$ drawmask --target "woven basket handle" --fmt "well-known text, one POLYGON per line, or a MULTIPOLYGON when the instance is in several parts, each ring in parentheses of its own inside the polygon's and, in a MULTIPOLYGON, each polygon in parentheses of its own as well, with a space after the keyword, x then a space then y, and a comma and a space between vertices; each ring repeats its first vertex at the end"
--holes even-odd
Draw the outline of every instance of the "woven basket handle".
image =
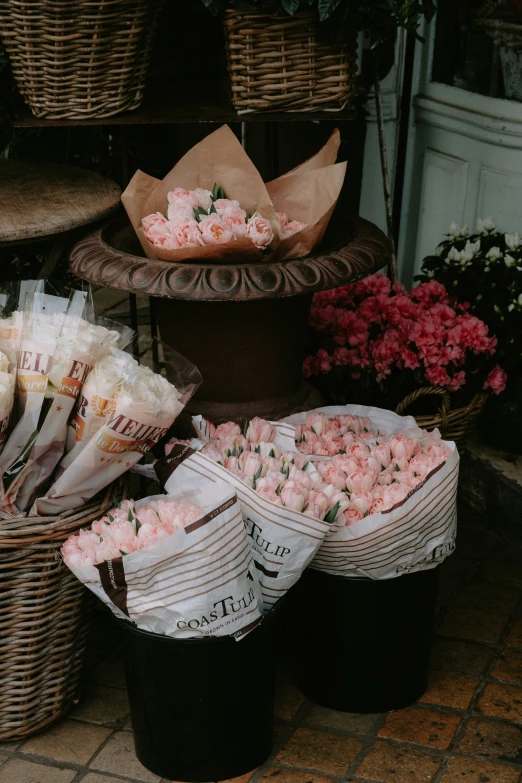
POLYGON ((411 404, 421 397, 425 396, 434 395, 441 396, 442 398, 440 409, 440 414, 442 422, 442 428, 447 429, 447 416, 449 412, 451 404, 451 398, 449 393, 444 389, 440 387, 423 387, 406 396, 399 404, 396 408, 395 412, 400 415, 404 414, 411 404))

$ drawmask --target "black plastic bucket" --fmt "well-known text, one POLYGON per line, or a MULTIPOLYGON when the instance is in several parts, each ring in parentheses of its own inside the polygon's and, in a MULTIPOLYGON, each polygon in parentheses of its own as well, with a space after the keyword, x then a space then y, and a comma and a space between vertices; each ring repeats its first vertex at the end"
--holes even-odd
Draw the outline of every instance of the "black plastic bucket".
POLYGON ((180 640, 139 630, 128 623, 121 623, 125 631, 125 663, 136 755, 145 767, 161 777, 179 781, 214 781, 225 780, 243 775, 266 761, 272 749, 274 691, 273 612, 242 640, 236 641, 231 637, 180 640))
POLYGON ((290 631, 288 642, 299 687, 305 696, 319 705, 336 710, 359 713, 377 713, 401 708, 416 702, 427 689, 434 623, 439 568, 386 580, 352 579, 307 569, 288 596, 282 621, 290 631))

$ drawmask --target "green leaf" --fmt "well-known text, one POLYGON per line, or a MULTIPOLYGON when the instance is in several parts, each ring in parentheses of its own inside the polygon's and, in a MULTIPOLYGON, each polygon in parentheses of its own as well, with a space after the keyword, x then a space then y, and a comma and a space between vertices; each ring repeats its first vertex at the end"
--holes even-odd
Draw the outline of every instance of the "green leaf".
POLYGON ((208 214, 217 214, 217 211, 215 207, 214 203, 212 203, 208 214))
POLYGON ((299 7, 299 0, 281 0, 281 4, 283 8, 289 15, 293 16, 299 7))
POLYGON ((256 484, 258 480, 261 476, 263 466, 261 465, 258 470, 255 474, 253 478, 253 489, 256 489, 256 484))
POLYGON ((338 6, 341 0, 318 0, 318 5, 319 17, 320 21, 324 21, 329 18, 338 6))
POLYGON ((138 532, 141 527, 141 524, 138 518, 136 516, 136 533, 138 532))
POLYGON ((269 456, 273 458, 275 458, 275 453, 273 449, 271 449, 269 456))
POLYGON ((256 451, 254 452, 260 454, 260 445, 256 446, 254 451, 256 451))
POLYGON ((276 495, 280 495, 283 488, 280 483, 278 487, 276 490, 276 495))
POLYGON ((337 502, 333 508, 329 511, 324 520, 326 523, 330 524, 334 521, 336 517, 340 507, 340 502, 337 502))
POLYGON ((218 199, 218 187, 217 183, 214 183, 212 191, 212 200, 214 201, 218 199))
POLYGON ((221 199, 225 199, 225 193, 223 188, 221 187, 219 187, 218 192, 218 200, 221 199))

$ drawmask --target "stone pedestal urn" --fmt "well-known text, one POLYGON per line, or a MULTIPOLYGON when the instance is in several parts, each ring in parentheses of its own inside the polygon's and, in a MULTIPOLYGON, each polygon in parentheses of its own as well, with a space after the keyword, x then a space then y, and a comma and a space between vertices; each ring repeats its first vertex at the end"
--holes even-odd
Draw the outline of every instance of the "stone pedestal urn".
POLYGON ((202 414, 215 422, 230 420, 242 421, 256 415, 276 419, 321 405, 322 400, 317 391, 303 381, 301 369, 307 342, 307 319, 314 292, 335 288, 373 273, 387 264, 390 244, 384 234, 372 224, 361 219, 353 223, 333 219, 320 249, 307 257, 270 263, 230 263, 166 262, 146 259, 130 224, 121 218, 85 237, 74 246, 70 258, 72 270, 81 278, 124 291, 152 297, 161 339, 195 363, 202 374, 203 383, 188 407, 189 412, 202 414))

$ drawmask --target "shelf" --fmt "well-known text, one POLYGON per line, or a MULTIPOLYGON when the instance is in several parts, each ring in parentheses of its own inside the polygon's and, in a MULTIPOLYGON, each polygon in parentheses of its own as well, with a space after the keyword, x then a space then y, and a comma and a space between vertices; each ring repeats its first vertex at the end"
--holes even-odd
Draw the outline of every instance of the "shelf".
POLYGON ((58 127, 165 124, 204 122, 229 123, 240 122, 323 121, 350 121, 356 119, 358 115, 357 110, 350 108, 339 111, 303 112, 278 112, 258 114, 237 114, 222 85, 209 85, 205 94, 200 90, 183 91, 183 87, 175 82, 163 85, 156 93, 152 90, 148 91, 141 107, 135 110, 104 118, 65 120, 53 120, 34 117, 25 105, 20 105, 13 120, 13 127, 58 127))

